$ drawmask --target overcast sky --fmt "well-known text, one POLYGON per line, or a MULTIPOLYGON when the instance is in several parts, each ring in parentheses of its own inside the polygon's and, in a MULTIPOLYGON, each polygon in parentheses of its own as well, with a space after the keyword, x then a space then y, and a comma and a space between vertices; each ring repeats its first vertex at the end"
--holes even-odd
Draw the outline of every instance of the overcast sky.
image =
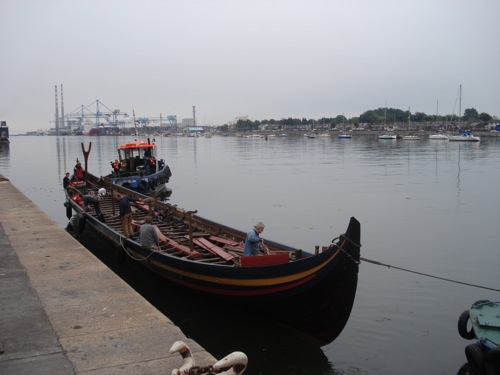
POLYGON ((357 116, 369 109, 389 107, 440 115, 458 113, 457 92, 462 83, 462 110, 473 107, 478 111, 500 116, 500 1, 494 0, 146 0, 0 0, 0 119, 8 122, 12 134, 54 127, 55 101, 54 86, 63 84, 65 114, 98 100, 112 110, 117 109, 143 117, 177 115, 178 120, 192 117, 192 106, 196 106, 197 124, 221 125, 239 116, 249 116, 251 120, 278 119, 291 117, 316 119, 344 114, 348 117, 357 116))

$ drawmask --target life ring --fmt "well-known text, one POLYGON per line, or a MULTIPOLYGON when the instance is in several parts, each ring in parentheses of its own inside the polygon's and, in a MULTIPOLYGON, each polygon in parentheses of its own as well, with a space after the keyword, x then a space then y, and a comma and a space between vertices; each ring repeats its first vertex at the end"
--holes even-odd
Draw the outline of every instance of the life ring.
POLYGON ((484 354, 481 347, 481 344, 477 343, 469 345, 465 348, 465 352, 467 359, 468 363, 473 370, 474 374, 483 374, 485 367, 484 358, 484 354))
POLYGON ((146 190, 148 186, 148 184, 146 180, 142 180, 138 183, 138 187, 142 190, 146 190))
POLYGON ((467 327, 470 318, 469 315, 469 310, 465 310, 460 316, 458 322, 458 331, 461 337, 468 340, 471 340, 475 338, 475 334, 473 328, 471 327, 469 331, 467 327))

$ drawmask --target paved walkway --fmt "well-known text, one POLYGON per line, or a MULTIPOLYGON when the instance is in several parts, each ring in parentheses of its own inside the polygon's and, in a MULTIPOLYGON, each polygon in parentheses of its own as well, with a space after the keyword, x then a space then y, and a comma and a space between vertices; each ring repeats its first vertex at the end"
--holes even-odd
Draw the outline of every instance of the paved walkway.
POLYGON ((204 366, 214 362, 214 358, 196 343, 186 338, 179 328, 103 264, 8 181, 0 178, 0 375, 71 374, 156 374, 171 374, 172 370, 182 365, 182 359, 179 354, 169 355, 169 349, 175 340, 184 340, 190 347, 199 365, 204 366))

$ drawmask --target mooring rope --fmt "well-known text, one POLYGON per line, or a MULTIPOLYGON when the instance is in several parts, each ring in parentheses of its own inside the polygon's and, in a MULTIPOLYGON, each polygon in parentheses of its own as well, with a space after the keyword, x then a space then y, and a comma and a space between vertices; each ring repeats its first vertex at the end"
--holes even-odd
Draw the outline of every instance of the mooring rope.
POLYGON ((122 236, 120 236, 120 246, 129 257, 134 260, 139 261, 147 261, 155 252, 159 252, 155 250, 150 250, 151 252, 148 256, 141 258, 137 258, 132 255, 129 251, 125 245, 122 241, 122 236))
POLYGON ((394 266, 376 261, 360 257, 360 260, 366 262, 382 266, 389 268, 393 268, 399 270, 416 274, 437 279, 473 287, 478 288, 500 292, 500 289, 473 284, 459 281, 447 278, 441 277, 420 272, 399 267, 394 266))

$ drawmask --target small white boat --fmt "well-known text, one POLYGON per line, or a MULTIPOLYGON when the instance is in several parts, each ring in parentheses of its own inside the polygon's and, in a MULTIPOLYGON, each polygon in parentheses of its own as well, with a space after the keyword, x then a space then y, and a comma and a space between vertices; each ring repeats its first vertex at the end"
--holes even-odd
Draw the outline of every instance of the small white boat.
POLYGON ((339 137, 337 138, 344 139, 350 139, 353 137, 349 134, 341 134, 337 136, 339 137))
POLYGON ((433 134, 429 136, 429 139, 436 140, 448 140, 448 136, 447 136, 443 134, 433 134))
POLYGON ((463 141, 470 142, 478 142, 480 141, 480 137, 470 134, 470 131, 460 131, 460 135, 451 135, 448 137, 448 141, 456 141, 465 142, 463 141))
POLYGON ((396 135, 382 134, 384 135, 380 135, 377 137, 381 140, 393 140, 397 139, 397 136, 396 135))

